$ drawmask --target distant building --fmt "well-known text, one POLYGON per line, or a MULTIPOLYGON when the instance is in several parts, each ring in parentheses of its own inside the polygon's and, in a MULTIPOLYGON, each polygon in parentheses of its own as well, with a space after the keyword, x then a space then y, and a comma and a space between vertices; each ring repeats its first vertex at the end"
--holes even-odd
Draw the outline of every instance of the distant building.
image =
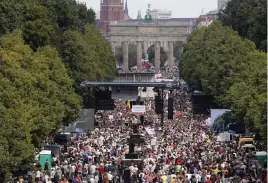
POLYGON ((218 11, 216 10, 212 11, 209 11, 208 13, 198 16, 200 17, 196 19, 196 23, 195 27, 198 28, 210 25, 212 22, 218 18, 218 11))
POLYGON ((218 11, 225 7, 225 6, 228 2, 230 0, 218 0, 218 11))
POLYGON ((99 10, 96 14, 96 19, 100 19, 100 12, 99 10))
POLYGON ((127 0, 126 0, 125 7, 124 6, 124 0, 101 0, 100 5, 100 13, 99 20, 96 16, 96 20, 97 26, 104 34, 107 34, 110 30, 109 26, 111 21, 120 21, 127 20, 131 19, 128 14, 128 11, 127 0))
POLYGON ((133 19, 129 16, 128 11, 128 7, 127 0, 126 0, 124 14, 124 20, 126 20, 133 19))
POLYGON ((138 12, 137 19, 142 19, 141 11, 139 10, 138 12))
POLYGON ((152 16, 153 19, 171 19, 172 17, 172 12, 167 10, 153 9, 155 10, 151 10, 151 12, 150 12, 152 16))
POLYGON ((212 10, 214 11, 209 11, 206 15, 206 16, 214 18, 212 19, 215 20, 218 18, 218 11, 216 10, 212 10))
POLYGON ((209 17, 209 16, 204 17, 200 16, 201 17, 197 18, 196 23, 196 28, 206 27, 210 25, 214 20, 213 21, 213 17, 209 17))

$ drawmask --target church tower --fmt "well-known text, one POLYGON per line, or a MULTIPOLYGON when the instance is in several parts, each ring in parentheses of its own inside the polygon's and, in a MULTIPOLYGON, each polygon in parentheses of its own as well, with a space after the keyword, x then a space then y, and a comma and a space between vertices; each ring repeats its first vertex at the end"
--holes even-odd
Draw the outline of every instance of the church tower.
POLYGON ((128 16, 129 16, 128 13, 128 7, 127 0, 126 0, 124 14, 128 16))
POLYGON ((137 20, 138 19, 142 19, 141 10, 138 10, 137 20))
POLYGON ((100 13, 101 29, 104 33, 108 33, 109 31, 109 25, 111 21, 119 21, 124 20, 124 0, 99 0, 101 1, 100 6, 100 13))

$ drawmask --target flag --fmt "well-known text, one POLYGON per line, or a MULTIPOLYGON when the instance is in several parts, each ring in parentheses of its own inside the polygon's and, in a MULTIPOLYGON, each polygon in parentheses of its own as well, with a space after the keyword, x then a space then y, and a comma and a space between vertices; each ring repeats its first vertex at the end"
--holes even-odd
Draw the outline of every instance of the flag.
POLYGON ((128 110, 130 110, 131 109, 130 100, 128 100, 127 105, 128 110))

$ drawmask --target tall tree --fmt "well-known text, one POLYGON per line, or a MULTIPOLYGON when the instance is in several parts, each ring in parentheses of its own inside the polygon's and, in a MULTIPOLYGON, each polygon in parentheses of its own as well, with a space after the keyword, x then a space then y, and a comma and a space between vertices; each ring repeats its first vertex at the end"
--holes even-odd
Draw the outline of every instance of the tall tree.
POLYGON ((61 41, 60 53, 66 66, 68 70, 69 75, 75 80, 75 87, 77 91, 80 91, 80 86, 81 82, 86 81, 105 81, 113 79, 116 70, 114 54, 113 53, 110 45, 95 27, 91 25, 87 25, 85 31, 85 35, 77 31, 67 30, 63 35, 61 41))
POLYGON ((227 93, 226 101, 228 101, 234 115, 238 117, 244 121, 247 128, 259 133, 266 139, 267 133, 267 113, 263 111, 267 111, 267 90, 266 86, 267 82, 266 73, 267 64, 266 62, 267 58, 267 54, 257 51, 253 51, 248 54, 247 59, 250 61, 248 67, 245 68, 240 74, 236 76, 236 82, 230 88, 227 93))
POLYGON ((241 36, 249 39, 255 43, 258 49, 260 49, 265 52, 267 52, 267 19, 266 21, 267 13, 267 0, 232 0, 228 2, 228 3, 225 9, 222 10, 219 14, 219 19, 223 25, 227 26, 231 26, 241 36))
POLYGON ((199 29, 192 33, 187 44, 185 45, 184 50, 180 64, 181 77, 191 84, 199 85, 203 92, 213 95, 219 103, 224 105, 227 108, 231 108, 235 120, 242 124, 244 123, 249 131, 258 132, 264 137, 267 132, 263 129, 268 125, 266 124, 267 116, 265 112, 267 103, 266 99, 267 95, 266 86, 267 81, 266 76, 266 60, 267 54, 256 50, 254 42, 242 38, 234 31, 229 27, 223 27, 219 21, 215 21, 209 27, 199 29))
POLYGON ((29 0, 31 1, 25 1, 22 8, 23 12, 23 35, 26 42, 30 45, 33 50, 37 50, 40 47, 51 44, 52 42, 52 37, 54 36, 55 32, 52 20, 48 13, 47 8, 41 5, 33 0, 29 0))
POLYGON ((0 38, 0 90, 2 91, 0 97, 0 119, 2 127, 0 130, 1 155, 6 155, 0 159, 0 168, 5 174, 5 178, 12 173, 29 169, 34 155, 34 145, 39 147, 41 139, 48 136, 51 132, 55 131, 61 126, 63 122, 68 123, 77 118, 78 111, 80 107, 80 97, 74 93, 72 86, 73 82, 69 77, 65 68, 56 50, 48 46, 38 50, 34 53, 29 46, 24 44, 20 31, 15 31, 11 34, 8 34, 0 38))
POLYGON ((193 34, 193 36, 185 47, 182 62, 181 74, 184 76, 185 74, 185 79, 189 80, 190 84, 200 84, 203 91, 211 94, 217 98, 219 102, 223 102, 222 98, 223 99, 228 89, 236 80, 231 79, 233 75, 237 74, 246 67, 249 61, 246 58, 247 54, 251 51, 255 50, 255 46, 254 43, 248 40, 244 40, 237 35, 238 34, 228 27, 223 27, 220 22, 217 21, 207 28, 202 29, 193 34))
POLYGON ((15 0, 12 0, 8 1, 0 1, 0 36, 4 34, 14 30, 16 28, 21 25, 20 14, 21 16, 20 8, 20 4, 15 0))

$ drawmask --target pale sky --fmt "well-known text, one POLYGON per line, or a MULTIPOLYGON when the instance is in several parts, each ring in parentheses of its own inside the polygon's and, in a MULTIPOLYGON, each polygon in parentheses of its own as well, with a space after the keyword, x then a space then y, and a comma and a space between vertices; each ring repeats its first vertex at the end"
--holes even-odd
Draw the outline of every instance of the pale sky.
MULTIPOLYGON (((171 11, 172 11, 172 18, 195 18, 202 14, 202 9, 204 13, 217 9, 217 1, 219 0, 127 0, 128 2, 128 8, 130 17, 131 17, 135 19, 137 18, 138 10, 141 10, 142 17, 144 17, 147 8, 147 4, 151 4, 151 9, 165 9, 171 11)), ((88 8, 92 8, 97 13, 100 9, 100 0, 79 0, 79 2, 85 2, 88 8)))

